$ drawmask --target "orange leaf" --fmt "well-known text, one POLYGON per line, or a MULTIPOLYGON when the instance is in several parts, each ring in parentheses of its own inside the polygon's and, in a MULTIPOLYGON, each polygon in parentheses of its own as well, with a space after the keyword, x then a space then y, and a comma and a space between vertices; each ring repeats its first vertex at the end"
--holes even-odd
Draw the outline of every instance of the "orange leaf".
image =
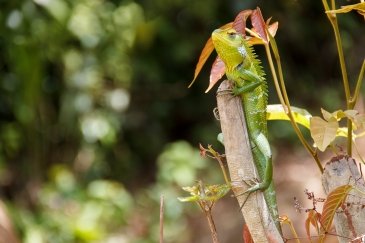
POLYGON ((188 87, 190 88, 196 79, 196 78, 201 70, 206 61, 214 49, 214 46, 211 38, 209 38, 204 47, 200 55, 199 60, 197 64, 195 69, 193 81, 190 83, 188 87))
POLYGON ((267 43, 268 43, 268 41, 266 31, 266 25, 260 10, 260 8, 256 8, 258 9, 254 10, 251 16, 251 21, 253 26, 260 37, 267 43))
POLYGON ((214 62, 211 69, 209 86, 205 92, 206 93, 220 80, 225 73, 225 65, 223 61, 218 57, 217 57, 214 62))
POLYGON ((245 38, 245 34, 246 22, 247 18, 252 14, 252 10, 244 10, 240 12, 239 13, 233 22, 233 28, 239 33, 241 33, 245 38))
POLYGON ((353 186, 349 185, 344 185, 338 187, 331 192, 329 194, 327 198, 325 203, 324 203, 322 215, 320 219, 321 227, 321 233, 323 234, 329 231, 336 211, 344 202, 346 199, 348 194, 353 188, 353 186))
MULTIPOLYGON (((209 38, 204 47, 201 53, 197 64, 195 69, 193 81, 189 84, 188 88, 190 88, 192 86, 201 70, 203 66, 207 60, 214 49, 214 46, 211 38, 209 38)), ((230 22, 220 27, 220 29, 231 28, 232 28, 233 22, 230 22)))
POLYGON ((246 243, 254 243, 254 242, 247 226, 247 224, 244 224, 243 229, 243 242, 246 243))
POLYGON ((320 219, 320 213, 316 212, 316 211, 312 209, 308 212, 308 216, 305 222, 305 226, 308 239, 310 240, 311 235, 310 234, 310 225, 312 225, 316 228, 317 232, 317 234, 319 234, 319 230, 318 223, 320 219))

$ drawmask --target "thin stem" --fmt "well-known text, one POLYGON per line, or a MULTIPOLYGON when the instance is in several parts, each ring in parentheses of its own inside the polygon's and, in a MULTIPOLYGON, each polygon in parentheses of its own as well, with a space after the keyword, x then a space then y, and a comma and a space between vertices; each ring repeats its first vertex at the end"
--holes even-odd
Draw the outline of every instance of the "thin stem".
POLYGON ((336 14, 327 14, 328 17, 330 21, 334 31, 337 49, 339 57, 340 65, 342 76, 345 94, 346 99, 347 103, 347 107, 349 105, 350 97, 350 91, 348 78, 346 66, 342 47, 342 43, 337 20, 336 14))
POLYGON ((213 149, 211 145, 209 145, 208 148, 209 151, 212 155, 219 163, 221 169, 224 177, 225 182, 228 186, 230 183, 228 177, 223 161, 221 159, 221 155, 213 149))
MULTIPOLYGON (((344 55, 343 51, 341 38, 336 15, 337 14, 327 13, 327 16, 331 24, 334 31, 337 49, 339 57, 341 71, 346 100, 347 109, 352 109, 355 105, 360 87, 359 80, 355 89, 354 97, 351 97, 350 89, 349 84, 344 55)), ((348 118, 347 125, 348 129, 347 144, 347 152, 351 157, 352 151, 352 122, 348 118)), ((329 11, 329 7, 327 1, 328 0, 322 0, 322 2, 326 12, 329 11)), ((336 10, 335 0, 331 0, 331 6, 332 10, 336 10)))
MULTIPOLYGON (((359 76, 357 81, 355 90, 353 95, 348 103, 348 109, 353 109, 357 101, 358 96, 360 91, 362 80, 364 76, 365 64, 365 59, 360 70, 359 76)), ((348 153, 349 156, 352 156, 352 141, 353 141, 352 137, 352 133, 353 127, 352 122, 349 118, 347 121, 348 133, 347 143, 348 153)))
MULTIPOLYGON (((276 72, 271 55, 271 52, 268 44, 265 44, 265 48, 269 64, 273 77, 274 82, 280 101, 282 104, 285 111, 288 116, 293 128, 299 139, 303 145, 315 160, 319 169, 323 174, 323 168, 317 154, 316 150, 313 150, 311 146, 307 142, 299 128, 292 113, 288 96, 286 91, 280 59, 280 56, 276 55, 275 56, 279 73, 280 83, 279 83, 276 72)), ((272 43, 275 41, 270 35, 270 43, 276 46, 276 43, 272 43)))
POLYGON ((267 44, 265 44, 265 49, 268 60, 272 75, 273 75, 274 83, 278 96, 279 99, 281 104, 282 104, 284 111, 287 112, 287 108, 284 100, 283 97, 278 80, 277 76, 273 62, 271 54, 269 45, 267 44))
POLYGON ((331 4, 332 10, 335 10, 336 9, 335 0, 331 0, 331 4))
POLYGON ((219 243, 218 235, 216 229, 214 221, 210 210, 204 210, 206 218, 207 218, 211 234, 213 243, 219 243))
POLYGON ((347 141, 347 153, 351 158, 352 154, 352 133, 353 129, 352 122, 350 119, 347 119, 347 126, 348 130, 347 141))
POLYGON ((325 11, 329 11, 330 9, 329 8, 329 4, 328 6, 327 0, 322 0, 323 5, 325 9, 325 11))
POLYGON ((348 108, 353 109, 357 101, 359 94, 362 82, 364 76, 365 68, 365 58, 362 65, 360 71, 356 85, 355 92, 354 90, 354 95, 352 97, 350 101, 350 107, 348 108))

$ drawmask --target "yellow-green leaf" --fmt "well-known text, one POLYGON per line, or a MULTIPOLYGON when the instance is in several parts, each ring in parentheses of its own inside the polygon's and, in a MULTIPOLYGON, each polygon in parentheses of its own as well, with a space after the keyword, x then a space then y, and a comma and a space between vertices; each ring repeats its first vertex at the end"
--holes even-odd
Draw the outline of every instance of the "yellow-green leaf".
POLYGON ((336 135, 338 127, 338 122, 335 120, 326 121, 319 117, 312 117, 310 120, 310 129, 311 135, 316 145, 320 151, 324 151, 327 147, 330 143, 331 144, 336 137, 336 135))
POLYGON ((178 199, 182 202, 194 202, 202 200, 207 201, 211 201, 213 202, 218 200, 222 197, 227 194, 230 189, 230 186, 226 184, 218 185, 202 185, 202 183, 201 182, 197 182, 197 184, 191 187, 183 187, 182 189, 190 193, 190 196, 184 197, 178 197, 178 199))
MULTIPOLYGON (((308 129, 310 129, 310 119, 312 116, 307 110, 291 106, 291 110, 292 110, 295 122, 302 125, 308 129)), ((281 104, 277 104, 273 105, 268 105, 267 108, 267 120, 289 120, 289 118, 285 112, 281 104)))

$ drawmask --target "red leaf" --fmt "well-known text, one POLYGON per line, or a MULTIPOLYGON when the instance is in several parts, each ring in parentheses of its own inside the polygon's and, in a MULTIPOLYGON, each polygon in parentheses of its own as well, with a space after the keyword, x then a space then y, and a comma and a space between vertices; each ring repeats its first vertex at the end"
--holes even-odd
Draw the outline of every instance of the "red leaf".
POLYGON ((211 69, 209 86, 205 92, 206 93, 221 79, 225 73, 225 65, 223 61, 218 57, 217 57, 214 62, 211 69))
POLYGON ((214 50, 214 46, 211 38, 209 38, 204 47, 200 55, 199 60, 197 64, 195 69, 193 81, 190 83, 188 87, 190 88, 196 79, 196 78, 201 70, 206 61, 210 55, 213 51, 214 50))
POLYGON ((245 38, 245 34, 246 22, 247 18, 252 14, 252 10, 243 10, 238 14, 233 22, 233 28, 239 33, 241 33, 245 38))
POLYGON ((244 243, 254 243, 254 242, 247 226, 247 224, 244 224, 243 229, 243 239, 244 243))
POLYGON ((267 35, 266 30, 266 25, 260 10, 260 8, 255 9, 251 15, 251 21, 253 26, 260 37, 267 43, 268 43, 267 35))
MULTIPOLYGON (((264 40, 262 39, 261 38, 248 36, 246 39, 251 45, 258 45, 265 44, 264 40)), ((267 30, 270 34, 270 35, 274 37, 278 28, 278 22, 274 22, 274 23, 268 26, 267 30)))

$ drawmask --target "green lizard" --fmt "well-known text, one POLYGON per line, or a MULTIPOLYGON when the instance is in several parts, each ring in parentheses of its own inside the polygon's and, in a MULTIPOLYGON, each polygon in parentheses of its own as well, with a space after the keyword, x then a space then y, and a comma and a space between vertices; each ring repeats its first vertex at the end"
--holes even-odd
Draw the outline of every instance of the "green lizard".
POLYGON ((266 82, 264 76, 265 74, 258 59, 251 46, 244 40, 243 36, 232 28, 226 29, 217 29, 212 34, 212 40, 218 55, 225 65, 225 72, 228 79, 234 82, 233 93, 242 97, 243 105, 254 162, 262 182, 251 180, 251 187, 245 192, 250 193, 260 190, 264 192, 265 199, 268 205, 271 214, 279 230, 278 214, 275 191, 272 181, 273 172, 272 157, 270 146, 267 137, 267 128, 266 113, 268 92, 266 82))

